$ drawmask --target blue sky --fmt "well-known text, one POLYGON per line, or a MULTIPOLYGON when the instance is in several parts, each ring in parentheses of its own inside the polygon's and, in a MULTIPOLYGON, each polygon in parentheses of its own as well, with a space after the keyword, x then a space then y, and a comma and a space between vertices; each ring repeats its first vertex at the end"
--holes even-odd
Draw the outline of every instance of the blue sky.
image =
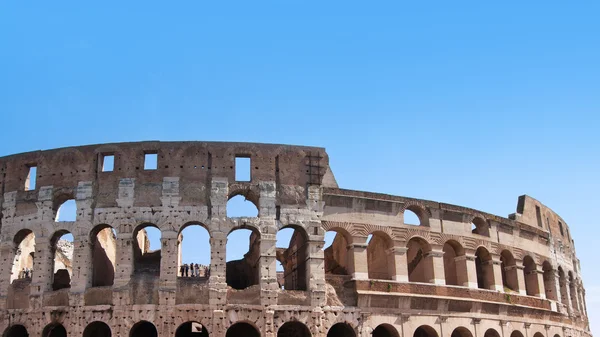
POLYGON ((515 211, 518 195, 529 194, 555 210, 569 223, 582 266, 592 329, 599 333, 600 305, 600 271, 594 267, 599 230, 594 214, 598 204, 600 73, 600 3, 586 2, 567 3, 558 1, 502 2, 380 2, 326 1, 181 2, 175 3, 144 1, 88 3, 67 1, 30 4, 16 2, 0 4, 0 112, 1 118, 0 155, 33 150, 94 143, 146 140, 209 140, 266 142, 326 146, 336 178, 341 187, 423 198, 469 206, 503 216, 515 211))

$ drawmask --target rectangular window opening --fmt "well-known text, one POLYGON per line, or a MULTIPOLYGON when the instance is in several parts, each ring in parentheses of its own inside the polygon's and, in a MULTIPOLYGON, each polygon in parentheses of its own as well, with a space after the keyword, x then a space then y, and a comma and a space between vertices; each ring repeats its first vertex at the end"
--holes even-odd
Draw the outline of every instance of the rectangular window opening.
POLYGON ((107 154, 102 156, 102 172, 112 172, 114 169, 114 155, 107 154))
POLYGON ((157 153, 145 153, 144 164, 144 170, 156 170, 158 166, 157 162, 158 158, 157 153))
POLYGON ((541 228, 543 228, 541 213, 541 210, 539 206, 535 206, 536 208, 536 214, 538 225, 541 228))
POLYGON ((25 183, 25 191, 35 190, 36 188, 37 168, 37 166, 33 165, 28 165, 28 169, 29 169, 27 177, 25 183))
POLYGON ((564 236, 564 233, 562 224, 559 220, 558 225, 559 223, 559 228, 561 236, 564 236))
POLYGON ((235 159, 235 180, 238 181, 251 181, 251 159, 250 157, 246 157, 236 156, 235 159))

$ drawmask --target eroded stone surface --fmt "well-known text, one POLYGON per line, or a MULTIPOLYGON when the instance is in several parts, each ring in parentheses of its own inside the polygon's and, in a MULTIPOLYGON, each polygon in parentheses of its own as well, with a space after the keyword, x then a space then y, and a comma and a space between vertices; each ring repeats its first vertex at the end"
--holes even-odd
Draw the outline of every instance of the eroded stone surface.
POLYGON ((518 198, 517 213, 502 217, 455 205, 403 197, 340 189, 328 164, 328 156, 323 148, 264 144, 185 142, 143 142, 84 146, 19 154, 0 158, 1 221, 0 272, 0 329, 8 336, 39 335, 64 331, 70 336, 149 336, 187 336, 195 328, 203 336, 233 336, 297 337, 314 336, 491 337, 568 337, 590 336, 581 271, 566 221, 529 195, 518 198), (178 278, 181 261, 181 230, 191 223, 203 225, 210 234, 211 256, 210 273, 197 278, 178 278), (249 253, 241 260, 225 263, 226 235, 239 227, 253 230, 249 253), (259 217, 227 218, 227 199, 241 194, 257 206, 259 217), (54 222, 59 205, 67 199, 76 199, 78 217, 72 222, 54 222), (251 181, 235 181, 235 157, 250 158, 251 181), (296 229, 289 248, 275 248, 277 230, 287 227, 296 229), (151 251, 145 227, 153 226, 161 230, 161 250, 151 251), (144 170, 144 156, 157 153, 157 170, 144 170), (36 187, 25 191, 30 166, 37 166, 36 187), (54 242, 55 233, 73 233, 74 243, 54 242), (114 170, 103 172, 102 157, 114 154, 114 170), (337 232, 332 245, 323 250, 325 231, 337 232), (405 224, 404 213, 415 212, 420 224, 405 224), (31 279, 18 276, 23 267, 34 270, 31 279), (276 272, 276 260, 281 261, 285 272, 276 272))

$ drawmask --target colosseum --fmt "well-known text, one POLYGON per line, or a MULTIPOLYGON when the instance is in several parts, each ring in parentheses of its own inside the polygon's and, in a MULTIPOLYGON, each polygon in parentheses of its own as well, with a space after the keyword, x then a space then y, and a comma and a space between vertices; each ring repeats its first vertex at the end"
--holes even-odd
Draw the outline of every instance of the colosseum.
POLYGON ((149 142, 81 146, 17 154, 0 158, 1 237, 0 328, 4 337, 44 336, 215 337, 491 337, 570 337, 591 336, 579 263, 567 223, 560 216, 534 198, 524 195, 518 198, 516 212, 505 217, 447 203, 338 188, 325 148, 266 144, 211 142, 149 142), (201 277, 184 277, 180 274, 182 231, 191 224, 201 226, 209 233, 210 265, 201 277), (249 249, 242 259, 226 262, 227 235, 239 229, 250 230, 249 249), (228 200, 241 195, 256 206, 258 216, 227 217, 228 200), (56 221, 59 207, 70 200, 76 204, 76 217, 70 221, 56 221), (153 227, 160 231, 160 249, 150 251, 146 231, 153 227), (277 233, 288 228, 294 231, 288 248, 276 247, 277 233), (249 178, 238 179, 238 159, 246 159, 249 178), (331 245, 325 246, 325 232, 336 232, 331 245), (73 235, 71 241, 60 240, 67 234, 73 235), (405 221, 410 213, 416 221, 405 221))

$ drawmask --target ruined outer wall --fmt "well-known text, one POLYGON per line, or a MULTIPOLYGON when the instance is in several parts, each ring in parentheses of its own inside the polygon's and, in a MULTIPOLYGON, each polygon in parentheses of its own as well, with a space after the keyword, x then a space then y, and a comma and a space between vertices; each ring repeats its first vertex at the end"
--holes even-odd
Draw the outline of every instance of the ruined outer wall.
POLYGON ((529 337, 539 333, 546 337, 589 336, 583 286, 572 241, 557 237, 557 214, 530 197, 521 197, 516 215, 505 218, 458 206, 423 200, 338 189, 323 148, 263 144, 184 142, 143 142, 95 145, 26 153, 0 158, 0 184, 2 208, 0 240, 0 330, 17 323, 25 326, 31 335, 39 335, 47 324, 62 323, 70 336, 81 335, 88 322, 103 321, 109 325, 114 336, 127 336, 135 323, 145 319, 157 327, 160 336, 173 336, 178 326, 187 321, 199 321, 215 336, 224 336, 229 326, 241 321, 250 322, 265 336, 274 336, 285 322, 296 320, 308 325, 313 336, 324 336, 335 323, 346 322, 362 337, 367 337, 380 324, 391 326, 403 336, 410 337, 419 326, 428 325, 440 336, 447 337, 456 327, 463 327, 475 337, 482 337, 489 328, 506 337, 516 330, 529 337), (203 295, 186 300, 178 298, 182 285, 177 279, 179 232, 190 223, 202 224, 211 235, 211 272, 208 283, 197 290, 203 295), (225 252, 227 234, 235 228, 251 228, 260 235, 259 285, 237 292, 226 285, 225 252), (304 231, 308 240, 307 290, 290 292, 277 287, 275 237, 277 230, 289 225, 304 231), (140 286, 133 276, 133 244, 135 228, 150 223, 162 231, 160 275, 155 281, 140 286), (117 231, 115 280, 113 287, 92 287, 90 232, 99 225, 109 225, 117 231), (14 236, 25 228, 35 233, 34 276, 25 296, 14 297, 10 277, 15 250, 14 236), (52 291, 52 236, 60 231, 70 231, 74 237, 73 275, 70 289, 52 291), (348 276, 342 279, 324 274, 323 238, 326 230, 336 230, 346 238, 348 276), (423 283, 408 282, 406 243, 416 236, 431 246, 425 257, 433 265, 429 281, 423 283), (444 281, 442 247, 449 239, 458 242, 465 251, 458 261, 465 261, 465 284, 449 287, 444 281), (375 232, 387 245, 389 279, 368 279, 367 237, 375 232), (546 261, 556 270, 573 276, 573 295, 563 288, 564 301, 546 299, 541 265, 546 261), (506 295, 500 279, 500 252, 509 250, 517 261, 520 290, 506 295), (491 252, 494 277, 491 290, 477 288, 474 253, 480 246, 491 252), (259 216, 255 218, 227 218, 226 200, 241 193, 258 207, 259 216), (77 220, 72 222, 53 222, 58 205, 69 197, 77 200, 77 220), (234 165, 236 156, 251 157, 251 182, 236 182, 234 165), (28 166, 37 165, 36 189, 24 191, 28 166), (538 295, 524 294, 525 280, 532 275, 539 280, 538 295), (403 214, 407 209, 416 211, 421 219, 421 226, 405 225, 403 214), (144 153, 157 153, 158 170, 144 170, 144 153), (537 272, 526 277, 523 272, 523 258, 531 256, 538 267, 537 272), (115 163, 113 172, 101 172, 101 157, 114 154, 115 163), (487 228, 487 236, 470 233, 473 221, 487 228), (549 224, 537 226, 536 204, 549 224))

